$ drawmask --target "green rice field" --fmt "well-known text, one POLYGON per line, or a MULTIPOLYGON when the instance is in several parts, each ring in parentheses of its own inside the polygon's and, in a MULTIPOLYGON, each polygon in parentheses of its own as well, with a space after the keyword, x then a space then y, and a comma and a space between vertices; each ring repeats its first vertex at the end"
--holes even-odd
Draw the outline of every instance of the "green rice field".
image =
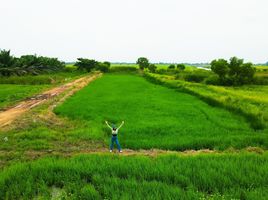
POLYGON ((210 106, 196 97, 191 95, 161 86, 150 83, 140 76, 128 75, 105 75, 80 91, 54 110, 59 116, 65 116, 71 119, 79 120, 92 125, 96 128, 85 134, 91 135, 97 138, 110 138, 110 131, 103 122, 106 120, 118 124, 125 119, 125 125, 119 133, 120 140, 124 148, 139 149, 146 149, 157 148, 173 150, 200 149, 208 148, 211 149, 226 149, 230 147, 241 149, 250 146, 255 146, 264 148, 268 148, 267 132, 258 132, 254 131, 242 116, 236 115, 224 109, 210 106))
POLYGON ((192 156, 166 155, 153 158, 145 156, 114 156, 102 154, 96 155, 82 155, 67 159, 45 158, 31 163, 23 164, 19 163, 0 173, 0 199, 113 199, 153 199, 189 199, 193 200, 208 199, 215 200, 222 199, 249 199, 264 200, 268 198, 268 159, 267 154, 263 155, 251 154, 240 154, 204 155, 192 156))

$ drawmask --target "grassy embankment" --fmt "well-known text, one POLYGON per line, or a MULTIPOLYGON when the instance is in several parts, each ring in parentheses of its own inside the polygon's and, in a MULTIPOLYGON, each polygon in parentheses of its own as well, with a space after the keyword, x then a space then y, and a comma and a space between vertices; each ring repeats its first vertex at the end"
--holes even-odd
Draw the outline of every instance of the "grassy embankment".
POLYGON ((88 124, 93 128, 87 132, 82 132, 78 131, 77 137, 96 139, 109 138, 110 132, 104 123, 104 119, 118 124, 123 120, 127 121, 121 131, 120 139, 124 147, 135 149, 146 149, 157 148, 175 150, 198 149, 206 148, 223 150, 231 147, 239 149, 245 148, 251 146, 261 147, 266 149, 268 146, 267 139, 267 131, 259 132, 255 132, 244 119, 244 118, 229 112, 224 109, 210 106, 196 97, 148 82, 141 77, 128 75, 117 75, 111 74, 97 80, 77 93, 55 109, 56 113, 62 116, 88 124))
POLYGON ((192 83, 179 80, 175 80, 175 77, 173 76, 160 75, 147 73, 146 77, 150 80, 167 86, 173 88, 192 94, 198 97, 208 103, 212 105, 223 107, 229 110, 245 116, 251 125, 255 129, 262 129, 266 127, 268 123, 268 86, 263 86, 251 85, 240 87, 227 87, 207 85, 198 83, 192 83))
POLYGON ((251 154, 246 154, 201 155, 195 156, 186 156, 166 155, 153 158, 142 156, 126 156, 128 157, 105 155, 84 155, 76 156, 70 159, 66 159, 46 158, 26 164, 17 164, 7 169, 0 173, 0 199, 49 199, 53 198, 74 199, 176 199, 246 199, 259 200, 268 198, 268 158, 267 154, 263 155, 251 154))
POLYGON ((61 73, 49 74, 33 76, 18 76, 4 77, 0 77, 0 109, 2 109, 6 107, 14 105, 14 104, 23 99, 25 99, 41 92, 47 89, 70 81, 82 75, 82 73, 80 72, 63 72, 61 73))

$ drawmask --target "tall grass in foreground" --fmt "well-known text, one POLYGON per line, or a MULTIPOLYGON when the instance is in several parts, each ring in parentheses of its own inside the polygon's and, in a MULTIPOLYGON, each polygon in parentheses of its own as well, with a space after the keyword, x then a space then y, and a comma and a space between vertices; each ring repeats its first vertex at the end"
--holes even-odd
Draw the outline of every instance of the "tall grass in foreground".
MULTIPOLYGON (((148 79, 152 81, 169 87, 178 89, 185 92, 192 94, 198 97, 211 105, 215 105, 226 108, 231 111, 241 114, 246 117, 248 121, 254 129, 264 129, 268 122, 268 101, 266 92, 268 92, 268 86, 265 91, 259 89, 255 87, 251 86, 252 89, 245 90, 245 86, 240 89, 236 88, 230 89, 219 86, 210 86, 203 84, 184 82, 186 81, 175 80, 174 77, 162 75, 148 73, 144 76, 148 79), (259 95, 254 97, 254 94, 259 95), (251 91, 254 90, 254 93, 251 91)), ((260 87, 265 88, 265 86, 257 86, 260 87)))
POLYGON ((268 148, 267 132, 255 132, 249 125, 244 118, 233 114, 224 109, 210 106, 194 96, 154 84, 150 83, 140 76, 128 75, 108 74, 95 81, 65 101, 63 104, 56 107, 55 112, 62 116, 66 116, 72 119, 83 121, 84 123, 91 124, 94 129, 90 131, 81 133, 89 138, 93 135, 102 137, 106 136, 108 145, 111 133, 103 121, 107 120, 114 123, 119 123, 125 119, 125 124, 119 132, 119 138, 123 148, 144 149, 158 148, 175 150, 198 149, 227 149, 231 147, 239 149, 245 148, 249 146, 256 146, 264 148, 268 148))
POLYGON ((50 199, 52 196, 52 188, 56 188, 60 191, 60 195, 66 199, 178 199, 254 199, 259 200, 268 198, 268 158, 267 154, 262 155, 252 154, 236 154, 185 156, 166 155, 153 158, 141 156, 118 156, 100 155, 81 155, 68 159, 46 158, 26 164, 17 164, 7 169, 0 173, 0 199, 30 199, 34 198, 45 199, 50 199))

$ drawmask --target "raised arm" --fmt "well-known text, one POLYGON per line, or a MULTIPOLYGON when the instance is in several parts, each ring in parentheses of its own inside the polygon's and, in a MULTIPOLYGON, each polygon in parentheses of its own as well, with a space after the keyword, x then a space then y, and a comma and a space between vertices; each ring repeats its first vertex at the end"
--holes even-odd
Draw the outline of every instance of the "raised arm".
POLYGON ((113 128, 109 125, 108 121, 105 121, 105 122, 110 129, 111 129, 113 128))
POLYGON ((124 122, 123 120, 121 124, 118 128, 119 129, 123 126, 124 122))

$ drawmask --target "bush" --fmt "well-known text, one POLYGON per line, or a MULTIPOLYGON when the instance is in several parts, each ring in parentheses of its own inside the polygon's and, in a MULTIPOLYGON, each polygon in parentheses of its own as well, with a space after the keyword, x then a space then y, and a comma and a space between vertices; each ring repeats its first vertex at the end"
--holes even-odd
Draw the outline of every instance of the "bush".
POLYGON ((156 65, 152 64, 150 64, 148 68, 151 73, 155 73, 157 68, 156 65))
POLYGON ((178 69, 182 71, 186 69, 184 68, 186 68, 184 64, 178 64, 177 66, 177 70, 178 69))
POLYGON ((252 63, 244 63, 244 59, 239 59, 235 57, 231 57, 229 63, 227 60, 223 59, 213 60, 211 63, 211 68, 213 72, 219 76, 219 79, 221 83, 221 85, 240 85, 252 83, 254 80, 254 75, 256 71, 256 69, 254 68, 252 63), (227 84, 226 83, 226 79, 228 79, 227 84))
POLYGON ((211 76, 210 76, 205 79, 205 83, 207 84, 214 85, 219 85, 220 84, 220 80, 219 80, 218 76, 213 75, 211 76))
POLYGON ((203 81, 204 81, 204 80, 207 76, 207 75, 200 73, 189 73, 191 74, 186 74, 184 77, 185 80, 191 82, 195 82, 199 83, 203 81))
POLYGON ((138 72, 138 69, 136 67, 126 66, 120 66, 116 67, 111 67, 109 70, 109 72, 138 72))
POLYGON ((110 65, 106 63, 99 63, 96 68, 96 69, 101 71, 102 72, 108 72, 110 67, 110 65))
POLYGON ((168 69, 175 69, 175 65, 173 64, 172 64, 168 66, 168 69))
POLYGON ((255 77, 253 81, 253 84, 260 85, 268 85, 268 78, 262 77, 255 77))

